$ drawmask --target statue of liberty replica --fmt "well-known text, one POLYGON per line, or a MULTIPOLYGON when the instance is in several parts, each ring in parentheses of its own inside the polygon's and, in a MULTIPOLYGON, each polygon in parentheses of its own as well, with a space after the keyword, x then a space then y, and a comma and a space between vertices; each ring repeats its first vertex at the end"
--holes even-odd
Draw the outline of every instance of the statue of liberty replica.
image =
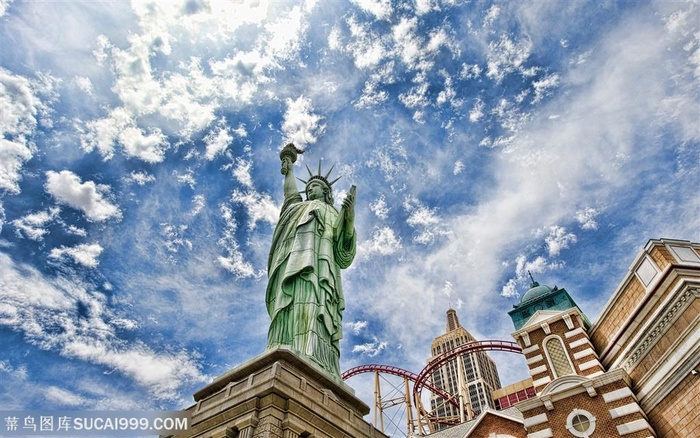
POLYGON ((342 313, 345 307, 340 270, 349 267, 354 258, 356 250, 356 238, 354 223, 355 186, 352 186, 339 211, 333 206, 332 186, 339 178, 332 181, 328 179, 333 167, 323 176, 320 163, 316 175, 307 167, 309 175, 307 180, 299 179, 305 185, 303 193, 298 190, 293 168, 300 150, 290 143, 280 151, 281 172, 284 177, 284 198, 279 221, 274 232, 268 262, 268 283, 266 291, 266 306, 271 319, 267 344, 267 350, 282 346, 289 347, 304 358, 318 365, 333 377, 340 378, 339 360, 340 354, 339 343, 342 336, 342 313))
POLYGON ((352 264, 356 250, 356 237, 354 227, 355 186, 351 187, 339 210, 333 206, 332 187, 337 180, 329 181, 332 168, 323 175, 320 164, 316 175, 309 169, 308 179, 304 180, 304 191, 299 193, 293 168, 300 152, 293 144, 288 144, 280 152, 281 172, 284 176, 284 199, 278 223, 274 231, 268 262, 268 282, 266 292, 266 306, 271 318, 266 351, 228 371, 194 394, 195 404, 185 410, 190 419, 189 429, 176 437, 196 438, 233 436, 243 438, 298 438, 311 436, 321 438, 389 438, 363 419, 371 410, 341 378, 339 367, 339 344, 342 337, 342 313, 345 306, 340 271, 352 264))

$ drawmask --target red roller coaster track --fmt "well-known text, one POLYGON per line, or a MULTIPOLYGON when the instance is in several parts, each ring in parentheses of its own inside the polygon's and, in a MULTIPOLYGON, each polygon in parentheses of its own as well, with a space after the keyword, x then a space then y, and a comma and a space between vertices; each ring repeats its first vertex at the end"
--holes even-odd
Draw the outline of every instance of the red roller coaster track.
MULTIPOLYGON (((352 368, 344 372, 341 377, 344 380, 359 374, 373 372, 378 372, 397 376, 407 378, 413 382, 415 387, 418 376, 416 374, 404 369, 395 366, 375 364, 368 364, 352 368)), ((459 407, 458 403, 454 401, 452 396, 446 392, 426 382, 423 385, 430 391, 446 400, 450 400, 451 403, 457 407, 459 407)))
POLYGON ((429 421, 438 422, 441 421, 426 410, 421 402, 421 392, 424 387, 447 402, 459 408, 458 398, 428 383, 428 379, 437 368, 449 360, 461 355, 478 351, 503 351, 517 353, 523 353, 521 348, 516 342, 496 340, 485 340, 463 345, 448 351, 432 360, 418 375, 402 368, 388 365, 372 364, 358 366, 345 371, 341 376, 345 380, 358 374, 373 372, 383 373, 397 376, 411 380, 413 384, 413 400, 419 416, 429 421))
POLYGON ((447 361, 457 356, 468 353, 479 351, 504 351, 517 353, 521 353, 522 349, 517 343, 509 341, 493 340, 480 341, 469 343, 455 348, 446 352, 432 360, 421 372, 415 380, 413 393, 416 406, 422 406, 420 399, 421 391, 423 387, 428 387, 426 381, 435 369, 447 361))

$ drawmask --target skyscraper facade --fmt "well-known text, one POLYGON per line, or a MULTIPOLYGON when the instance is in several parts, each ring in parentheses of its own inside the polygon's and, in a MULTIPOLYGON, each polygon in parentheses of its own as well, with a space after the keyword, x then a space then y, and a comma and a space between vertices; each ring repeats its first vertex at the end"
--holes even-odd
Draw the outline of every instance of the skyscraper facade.
MULTIPOLYGON (((494 403, 490 393, 500 387, 500 381, 495 363, 484 351, 478 351, 461 354, 445 362, 432 373, 432 384, 450 394, 464 396, 463 403, 469 418, 487 408, 494 408, 494 403)), ((477 341, 460 323, 455 310, 450 308, 446 314, 446 332, 434 339, 431 345, 431 357, 429 361, 435 360, 450 351, 477 341)), ((434 394, 431 398, 431 411, 439 417, 459 420, 460 416, 459 408, 434 394)))

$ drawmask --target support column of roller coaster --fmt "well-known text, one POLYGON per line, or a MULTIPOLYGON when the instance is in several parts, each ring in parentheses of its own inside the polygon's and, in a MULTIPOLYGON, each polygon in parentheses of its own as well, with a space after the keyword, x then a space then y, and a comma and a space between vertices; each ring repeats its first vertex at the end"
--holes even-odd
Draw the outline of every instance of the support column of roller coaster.
POLYGON ((487 340, 465 344, 448 351, 430 361, 424 369, 418 374, 395 366, 376 364, 363 365, 349 369, 342 374, 342 378, 346 380, 356 375, 371 372, 375 373, 375 426, 383 431, 383 414, 384 404, 381 400, 378 376, 381 373, 400 377, 404 379, 406 388, 405 398, 407 421, 407 437, 422 436, 434 432, 437 424, 457 424, 453 419, 440 418, 436 412, 432 412, 423 405, 422 398, 422 390, 426 389, 443 399, 444 403, 448 403, 460 410, 459 394, 453 395, 433 385, 430 381, 433 372, 446 362, 464 354, 481 351, 501 351, 517 353, 522 353, 520 346, 515 342, 496 340, 487 340), (409 393, 409 381, 413 382, 413 391, 409 393), (416 412, 415 421, 412 413, 414 408, 416 412), (381 423, 376 422, 379 414, 381 423))

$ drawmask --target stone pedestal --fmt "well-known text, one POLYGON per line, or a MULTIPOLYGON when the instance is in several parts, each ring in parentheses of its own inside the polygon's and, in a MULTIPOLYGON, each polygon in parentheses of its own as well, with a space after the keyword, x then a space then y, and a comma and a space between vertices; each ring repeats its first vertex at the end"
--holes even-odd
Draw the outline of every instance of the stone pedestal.
POLYGON ((356 397, 351 389, 339 379, 333 379, 285 347, 268 351, 223 375, 206 387, 194 394, 196 404, 187 409, 191 416, 189 432, 182 437, 203 438, 384 438, 387 437, 364 420, 363 416, 369 413, 369 407, 356 397))

